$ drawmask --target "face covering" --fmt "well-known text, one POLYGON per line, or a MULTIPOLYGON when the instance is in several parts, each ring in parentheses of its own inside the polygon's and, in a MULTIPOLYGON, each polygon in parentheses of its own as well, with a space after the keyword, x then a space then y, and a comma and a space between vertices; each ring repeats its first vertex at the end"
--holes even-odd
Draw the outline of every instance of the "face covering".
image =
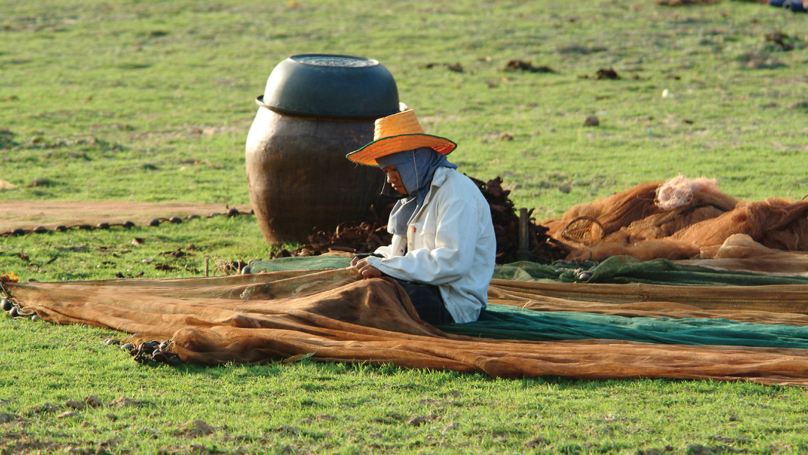
POLYGON ((388 232, 399 235, 406 236, 407 226, 418 209, 422 206, 431 185, 435 170, 440 167, 445 167, 456 170, 456 165, 449 162, 446 157, 430 148, 421 148, 413 150, 400 152, 375 159, 381 170, 390 166, 395 166, 408 193, 395 204, 388 221, 388 232))

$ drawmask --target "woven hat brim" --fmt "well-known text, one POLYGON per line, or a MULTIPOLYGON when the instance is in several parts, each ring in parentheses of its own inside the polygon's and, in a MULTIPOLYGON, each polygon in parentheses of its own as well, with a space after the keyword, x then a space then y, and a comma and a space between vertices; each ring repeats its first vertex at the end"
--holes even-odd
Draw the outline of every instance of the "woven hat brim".
POLYGON ((452 141, 442 137, 419 133, 414 134, 406 134, 386 137, 372 142, 357 150, 345 156, 350 160, 364 165, 379 166, 375 159, 403 151, 413 150, 418 148, 427 147, 434 149, 436 152, 447 155, 456 148, 456 144, 452 141))

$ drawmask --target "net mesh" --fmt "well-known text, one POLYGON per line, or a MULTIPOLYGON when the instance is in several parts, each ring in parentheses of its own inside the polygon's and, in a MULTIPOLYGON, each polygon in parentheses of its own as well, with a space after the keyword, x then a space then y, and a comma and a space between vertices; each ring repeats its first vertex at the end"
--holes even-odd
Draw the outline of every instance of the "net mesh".
MULTIPOLYGON (((116 280, 51 283, 5 283, 6 288, 26 311, 35 310, 43 320, 65 324, 84 324, 109 328, 131 334, 132 339, 172 339, 171 349, 186 362, 210 365, 229 363, 259 363, 310 354, 313 360, 393 364, 403 367, 485 373, 494 377, 512 378, 554 375, 593 379, 616 378, 711 378, 721 380, 748 380, 768 384, 808 385, 808 350, 789 347, 764 347, 643 343, 602 338, 579 329, 575 340, 547 341, 499 340, 486 336, 483 326, 474 334, 451 334, 420 321, 405 291, 394 281, 387 279, 358 280, 348 268, 325 271, 286 271, 225 277, 153 280, 116 280)), ((690 318, 695 317, 726 318, 800 327, 804 324, 808 292, 801 286, 713 287, 697 286, 689 287, 640 284, 608 285, 569 283, 546 283, 494 280, 490 293, 490 303, 547 311, 646 317, 690 318)))
POLYGON ((681 175, 667 181, 656 189, 656 194, 655 203, 660 209, 670 211, 681 207, 685 207, 692 204, 695 193, 702 192, 719 193, 718 185, 716 180, 707 178, 689 179, 681 175))
POLYGON ((575 206, 561 217, 542 221, 549 229, 548 234, 563 242, 573 250, 565 259, 570 260, 600 259, 608 256, 629 255, 645 261, 658 258, 677 259, 711 258, 732 235, 742 234, 765 247, 785 251, 808 251, 808 201, 789 201, 777 198, 748 202, 738 200, 719 191, 714 181, 709 179, 689 180, 680 176, 664 183, 644 183, 611 196, 575 206))
POLYGON ((677 179, 665 184, 645 183, 603 199, 576 206, 561 218, 545 221, 549 234, 575 250, 568 258, 575 264, 614 255, 591 270, 588 284, 576 283, 582 275, 529 263, 498 270, 514 279, 492 281, 488 302, 537 312, 553 312, 552 321, 513 314, 470 324, 437 328, 420 321, 405 291, 392 279, 358 280, 345 265, 346 258, 320 258, 318 263, 267 261, 250 265, 267 273, 224 277, 165 280, 122 280, 3 284, 19 307, 53 323, 94 325, 129 333, 132 340, 172 340, 171 348, 183 361, 206 365, 267 362, 304 355, 316 360, 393 364, 405 367, 482 373, 504 378, 554 375, 593 379, 670 377, 688 379, 747 380, 768 384, 808 386, 808 349, 797 348, 808 335, 808 291, 798 275, 808 276, 808 202, 775 199, 745 203, 720 192, 712 181, 677 179), (792 275, 788 277, 706 271, 704 267, 792 275), (596 316, 637 319, 636 324, 592 319, 596 316), (556 341, 535 341, 563 325, 565 331, 555 330, 556 341), (666 318, 666 323, 639 324, 639 318, 666 318), (589 315, 575 318, 558 319, 566 314, 589 315), (722 324, 720 320, 749 325, 722 324), (664 258, 680 260, 677 266, 664 258), (639 329, 630 333, 629 324, 639 329))

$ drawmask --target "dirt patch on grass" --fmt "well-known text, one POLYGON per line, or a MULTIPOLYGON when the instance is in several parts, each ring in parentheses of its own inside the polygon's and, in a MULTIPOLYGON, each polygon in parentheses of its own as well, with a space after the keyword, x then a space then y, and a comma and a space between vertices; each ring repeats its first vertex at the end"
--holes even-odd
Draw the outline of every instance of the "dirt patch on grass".
MULTIPOLYGON (((234 207, 216 204, 173 202, 152 203, 119 201, 42 201, 20 200, 2 200, 0 204, 0 233, 21 229, 33 229, 40 226, 50 229, 60 226, 88 225, 95 226, 102 223, 113 224, 130 221, 138 225, 146 224, 155 219, 179 217, 186 217, 190 215, 207 216, 214 214, 224 214, 234 207)), ((238 212, 251 212, 251 206, 237 206, 238 212)))
POLYGON ((663 6, 675 7, 686 6, 713 5, 720 2, 720 0, 662 0, 658 2, 658 5, 663 6))

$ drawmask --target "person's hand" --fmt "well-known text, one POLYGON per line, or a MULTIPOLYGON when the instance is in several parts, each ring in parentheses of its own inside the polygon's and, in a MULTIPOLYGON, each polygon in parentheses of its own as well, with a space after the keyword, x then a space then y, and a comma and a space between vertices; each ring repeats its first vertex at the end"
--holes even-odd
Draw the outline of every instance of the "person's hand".
POLYGON ((376 278, 381 277, 382 274, 380 270, 369 264, 366 259, 362 259, 354 258, 351 263, 351 267, 356 271, 356 273, 364 278, 376 278))

